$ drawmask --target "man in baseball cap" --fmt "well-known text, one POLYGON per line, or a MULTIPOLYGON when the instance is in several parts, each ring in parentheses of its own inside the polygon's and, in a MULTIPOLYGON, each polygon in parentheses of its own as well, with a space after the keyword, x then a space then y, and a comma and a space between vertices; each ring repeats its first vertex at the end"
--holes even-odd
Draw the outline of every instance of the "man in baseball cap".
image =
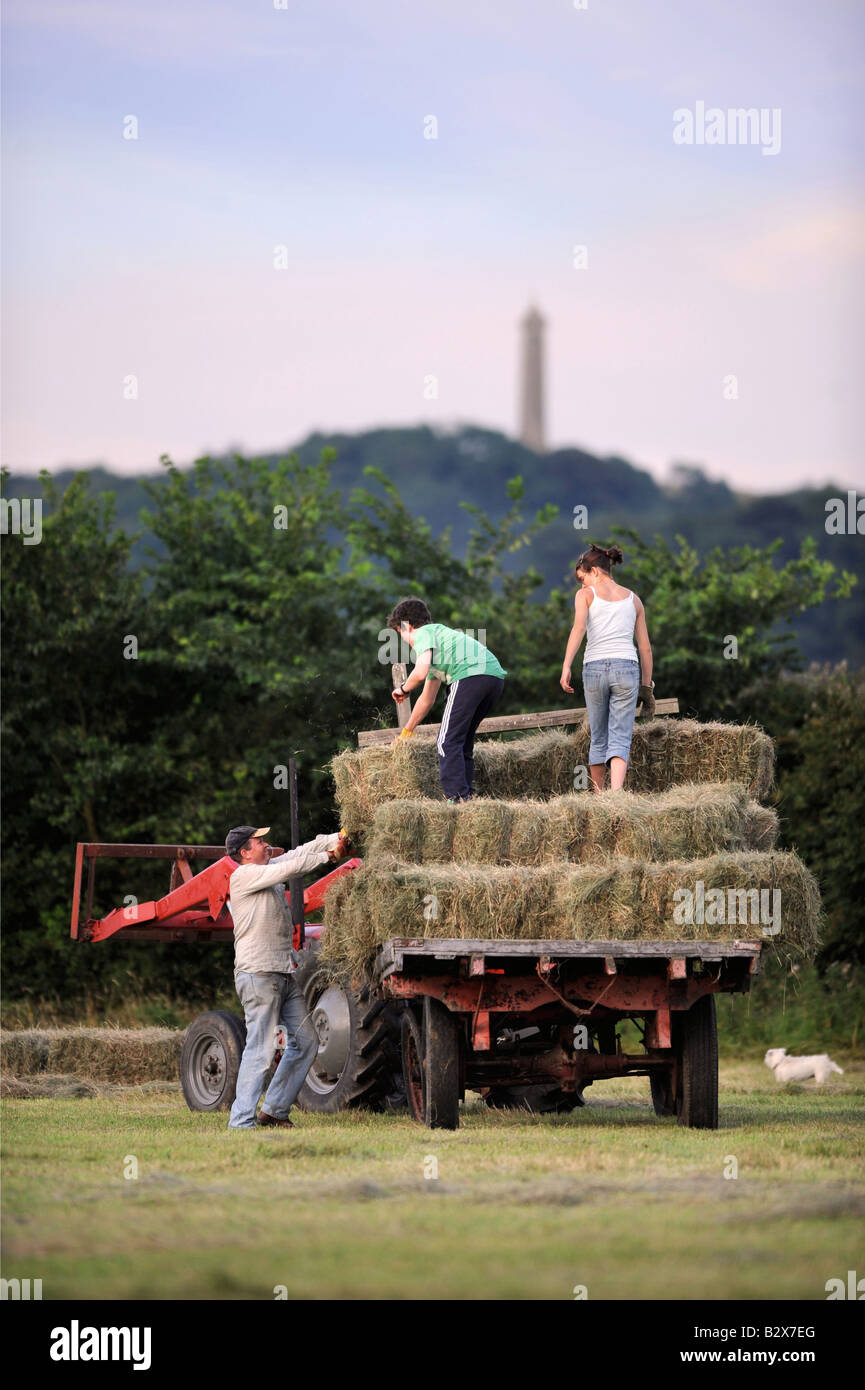
POLYGON ((293 925, 286 896, 286 881, 327 863, 335 863, 346 854, 346 838, 341 834, 324 835, 275 858, 267 839, 270 829, 244 825, 230 829, 225 840, 226 853, 239 864, 230 877, 230 905, 234 922, 235 984, 245 1015, 247 1034, 228 1128, 253 1128, 257 1126, 293 1126, 289 1113, 317 1051, 319 1041, 300 990, 292 977, 298 961, 293 946, 293 925), (286 1047, 256 1118, 256 1108, 273 1056, 276 1025, 285 1027, 286 1047))

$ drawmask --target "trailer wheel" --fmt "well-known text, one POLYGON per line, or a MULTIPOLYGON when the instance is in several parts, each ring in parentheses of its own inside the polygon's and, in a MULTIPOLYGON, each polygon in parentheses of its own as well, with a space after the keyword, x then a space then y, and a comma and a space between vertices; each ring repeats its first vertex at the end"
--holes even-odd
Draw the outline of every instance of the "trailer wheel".
POLYGON ((392 1006, 381 1000, 367 984, 356 991, 346 979, 335 980, 318 960, 318 946, 310 943, 294 977, 303 992, 319 1041, 318 1051, 297 1098, 298 1107, 308 1111, 333 1114, 347 1108, 398 1109, 404 1102, 398 1038, 398 1022, 392 1006))
POLYGON ((412 1009, 408 1008, 403 1015, 401 1023, 401 1050, 405 1090, 410 1116, 420 1123, 425 1123, 424 1096, 423 1041, 421 1026, 412 1009))
POLYGON ((460 1026, 458 1018, 440 1002, 425 994, 423 1008, 423 1031, 424 1123, 431 1128, 456 1129, 459 1122, 460 1069, 460 1026))
POLYGON ((189 1108, 195 1111, 213 1111, 229 1109, 234 1101, 238 1071, 246 1040, 246 1027, 243 1019, 228 1011, 214 1010, 200 1015, 188 1028, 183 1043, 180 1062, 180 1076, 183 1093, 189 1108))
POLYGON ((679 1124, 687 1127, 718 1129, 718 1050, 715 999, 713 994, 706 994, 687 1011, 681 1014, 680 1037, 678 1052, 681 1081, 681 1098, 676 1100, 679 1124))

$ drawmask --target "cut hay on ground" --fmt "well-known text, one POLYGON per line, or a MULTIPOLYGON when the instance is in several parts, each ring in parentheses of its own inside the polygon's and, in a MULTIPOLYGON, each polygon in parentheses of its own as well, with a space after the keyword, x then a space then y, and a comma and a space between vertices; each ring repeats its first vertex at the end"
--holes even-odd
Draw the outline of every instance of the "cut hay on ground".
POLYGON ((339 880, 327 896, 321 957, 335 967, 358 975, 367 972, 378 945, 392 937, 560 939, 762 939, 780 944, 790 953, 811 957, 816 949, 821 913, 816 880, 794 854, 746 852, 664 864, 621 859, 598 865, 550 864, 527 868, 450 864, 409 865, 395 861, 373 861, 339 880), (705 892, 720 888, 734 922, 714 921, 710 911, 703 914, 704 920, 680 921, 682 901, 673 894, 683 889, 695 892, 700 881, 705 892), (780 933, 762 937, 762 925, 751 916, 759 900, 740 901, 730 910, 726 894, 742 890, 780 890, 780 933))
POLYGON ((18 1078, 37 1076, 43 1073, 61 1074, 95 1082, 134 1084, 154 1080, 177 1080, 184 1033, 180 1030, 155 1028, 136 1029, 72 1028, 39 1030, 3 1031, 0 1035, 0 1066, 3 1072, 18 1078))
POLYGON ((658 794, 606 791, 598 795, 574 794, 545 801, 498 801, 479 797, 459 806, 430 799, 398 800, 377 807, 368 847, 369 858, 387 855, 405 862, 511 864, 528 867, 557 861, 594 862, 614 854, 654 861, 703 857, 714 853, 773 849, 777 831, 777 813, 759 806, 740 783, 686 784, 658 794))
MULTIPOLYGON (((627 784, 630 791, 656 793, 682 783, 736 782, 743 784, 757 801, 765 797, 773 783, 774 753, 771 739, 757 727, 665 718, 635 725, 627 784)), ((331 764, 343 826, 356 838, 370 830, 376 808, 392 800, 443 799, 438 776, 438 759, 434 740, 417 738, 388 746, 349 750, 338 755, 331 764)), ((479 740, 475 747, 475 785, 478 795, 501 800, 544 800, 573 793, 575 769, 588 765, 589 729, 583 724, 571 735, 554 730, 503 740, 479 740)))
POLYGON ((81 1099, 108 1096, 127 1096, 131 1093, 142 1095, 150 1095, 156 1092, 169 1094, 181 1091, 180 1082, 159 1080, 130 1085, 92 1082, 72 1075, 42 1073, 36 1076, 21 1077, 4 1075, 0 1081, 0 1097, 11 1099, 81 1099))

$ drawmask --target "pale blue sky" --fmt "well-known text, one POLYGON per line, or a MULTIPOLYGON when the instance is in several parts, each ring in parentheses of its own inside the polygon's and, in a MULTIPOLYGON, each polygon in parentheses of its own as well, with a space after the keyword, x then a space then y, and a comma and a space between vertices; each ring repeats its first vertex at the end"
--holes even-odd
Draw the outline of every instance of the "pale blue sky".
POLYGON ((770 491, 806 480, 862 481, 863 149, 854 114, 863 83, 863 10, 854 0, 719 2, 564 0, 440 0, 433 4, 291 0, 283 11, 268 0, 6 0, 4 73, 4 463, 17 470, 96 462, 123 469, 155 468, 162 451, 183 462, 206 450, 286 448, 312 429, 354 429, 398 423, 471 421, 512 432, 516 429, 517 320, 531 299, 547 315, 549 442, 623 454, 663 475, 673 460, 697 462, 743 487, 770 491), (707 106, 781 109, 781 148, 774 156, 753 145, 677 146, 672 139, 674 109, 707 106), (588 245, 588 269, 572 268, 573 245, 588 245), (289 269, 273 269, 273 247, 288 247, 289 269), (126 116, 139 119, 138 141, 121 138, 126 116), (138 400, 123 399, 123 379, 138 377, 138 400), (738 400, 724 399, 724 377, 738 377, 738 400), (424 117, 437 117, 438 139, 424 140, 424 117), (438 400, 424 399, 424 379, 438 378, 438 400))

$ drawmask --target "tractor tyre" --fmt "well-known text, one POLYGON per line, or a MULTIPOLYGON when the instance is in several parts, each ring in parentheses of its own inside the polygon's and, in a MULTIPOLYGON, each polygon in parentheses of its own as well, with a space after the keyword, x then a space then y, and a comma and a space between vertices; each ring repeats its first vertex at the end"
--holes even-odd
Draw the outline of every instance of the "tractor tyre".
POLYGON ((238 1071, 246 1040, 246 1027, 243 1019, 228 1011, 212 1010, 197 1017, 185 1032, 180 1061, 180 1077, 183 1093, 189 1108, 195 1111, 229 1110, 235 1097, 238 1071))
POLYGON ((319 1049, 296 1100, 300 1109, 331 1115, 347 1108, 398 1109, 405 1105, 399 1047, 399 1014, 395 1006, 380 998, 368 984, 356 990, 346 978, 335 979, 318 960, 318 943, 311 943, 304 951, 294 979, 301 989, 319 1039, 319 1049))

